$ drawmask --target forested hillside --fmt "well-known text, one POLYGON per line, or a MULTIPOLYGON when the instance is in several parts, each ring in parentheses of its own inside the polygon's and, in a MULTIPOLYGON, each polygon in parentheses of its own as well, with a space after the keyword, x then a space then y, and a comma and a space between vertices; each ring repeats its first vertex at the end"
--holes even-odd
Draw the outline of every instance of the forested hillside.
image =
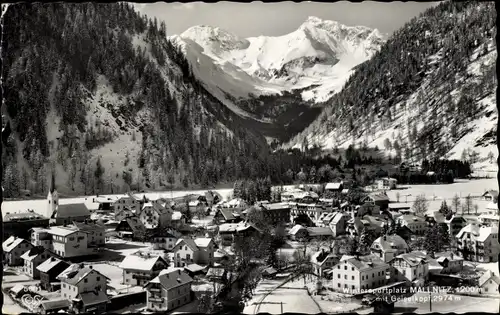
POLYGON ((11 4, 4 16, 3 67, 5 105, 2 111, 14 130, 4 156, 4 185, 7 196, 17 196, 21 190, 29 190, 33 193, 45 193, 50 172, 56 172, 56 181, 62 193, 99 193, 123 191, 132 187, 138 189, 152 189, 171 184, 182 186, 202 185, 233 180, 240 177, 261 175, 269 154, 264 137, 241 127, 240 119, 203 89, 193 77, 184 55, 166 39, 166 25, 139 15, 127 4, 73 4, 54 3, 50 4, 11 4))
POLYGON ((496 49, 496 12, 494 2, 452 2, 446 1, 413 19, 393 34, 372 59, 358 66, 357 70, 349 79, 341 92, 334 96, 315 122, 286 146, 300 147, 318 145, 324 148, 342 148, 354 143, 357 147, 370 146, 385 149, 387 154, 400 159, 415 159, 445 157, 466 160, 472 164, 477 162, 492 163, 492 156, 497 156, 496 141, 497 113, 496 108, 496 89, 497 85, 495 64, 497 56, 496 49))

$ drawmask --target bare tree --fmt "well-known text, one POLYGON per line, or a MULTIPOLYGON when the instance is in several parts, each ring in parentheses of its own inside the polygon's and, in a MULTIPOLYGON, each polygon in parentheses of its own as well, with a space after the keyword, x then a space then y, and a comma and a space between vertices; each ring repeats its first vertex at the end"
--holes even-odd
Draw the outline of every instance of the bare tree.
POLYGON ((417 196, 413 204, 413 211, 414 211, 416 215, 422 216, 427 212, 428 208, 428 203, 424 194, 417 196))
POLYGON ((455 193, 455 195, 452 200, 452 205, 455 211, 455 213, 457 213, 459 208, 461 204, 460 198, 457 193, 456 195, 455 193))

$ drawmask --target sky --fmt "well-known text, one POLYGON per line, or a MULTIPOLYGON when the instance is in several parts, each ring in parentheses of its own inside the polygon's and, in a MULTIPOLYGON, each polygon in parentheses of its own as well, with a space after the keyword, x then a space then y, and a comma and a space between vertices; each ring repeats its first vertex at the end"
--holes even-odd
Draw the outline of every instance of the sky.
POLYGON ((367 1, 356 3, 345 1, 326 3, 308 1, 297 3, 292 2, 266 3, 261 2, 241 3, 224 1, 215 3, 194 2, 188 3, 175 2, 171 3, 160 2, 145 4, 135 4, 136 8, 143 14, 165 21, 168 35, 178 35, 194 25, 207 25, 221 28, 242 38, 258 36, 279 36, 287 34, 295 30, 310 16, 314 16, 324 20, 333 20, 349 26, 364 26, 378 29, 381 33, 391 34, 410 20, 428 8, 438 4, 440 2, 383 2, 367 1))

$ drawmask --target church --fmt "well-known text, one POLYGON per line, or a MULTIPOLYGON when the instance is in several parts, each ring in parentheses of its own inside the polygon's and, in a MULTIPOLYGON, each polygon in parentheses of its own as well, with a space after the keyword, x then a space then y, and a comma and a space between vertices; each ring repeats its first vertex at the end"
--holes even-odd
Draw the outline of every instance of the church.
POLYGON ((90 212, 84 203, 64 204, 59 204, 59 196, 55 184, 55 179, 54 174, 52 174, 50 187, 47 198, 47 214, 50 219, 50 223, 54 225, 65 225, 70 224, 74 222, 84 222, 90 219, 90 212))

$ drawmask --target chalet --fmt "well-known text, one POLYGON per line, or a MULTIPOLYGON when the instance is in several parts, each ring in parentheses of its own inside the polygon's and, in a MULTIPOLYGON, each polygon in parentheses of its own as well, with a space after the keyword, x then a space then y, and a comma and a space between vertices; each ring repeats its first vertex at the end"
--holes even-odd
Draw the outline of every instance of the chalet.
POLYGON ((311 256, 311 261, 313 268, 314 273, 321 278, 336 265, 337 265, 341 257, 331 250, 330 251, 326 251, 322 249, 311 256))
POLYGON ((383 190, 389 190, 396 189, 397 187, 397 180, 393 178, 383 178, 376 181, 376 182, 378 189, 383 190))
POLYGON ((118 225, 115 230, 121 238, 125 238, 135 240, 143 240, 146 235, 146 228, 141 220, 136 216, 128 217, 122 220, 118 225))
POLYGON ((43 262, 51 257, 56 256, 50 251, 42 247, 33 247, 24 253, 21 257, 24 262, 22 270, 25 274, 34 279, 39 279, 40 273, 37 268, 43 262))
POLYGON ((398 235, 385 235, 378 238, 373 242, 370 248, 371 253, 379 257, 386 262, 390 261, 395 257, 401 254, 407 253, 410 250, 408 244, 398 235))
POLYGON ((456 235, 458 252, 461 257, 467 260, 481 262, 495 262, 498 260, 498 256, 500 252, 500 245, 498 241, 498 226, 481 226, 476 223, 471 223, 466 226, 456 235))
POLYGON ((169 267, 169 265, 165 259, 160 256, 155 256, 148 253, 137 252, 133 254, 126 256, 119 267, 123 269, 123 283, 127 285, 137 286, 143 286, 160 274, 160 271, 169 267))
POLYGON ((256 228, 253 224, 246 222, 240 222, 238 223, 229 223, 221 224, 218 228, 218 234, 221 240, 222 246, 229 246, 233 244, 238 237, 248 238, 259 234, 260 230, 256 228))
MULTIPOLYGON (((116 216, 119 213, 124 210, 129 210, 133 213, 139 215, 140 212, 142 208, 143 203, 141 199, 135 196, 131 193, 130 193, 120 197, 115 201, 113 202, 112 207, 116 216)), ((122 219, 118 219, 116 220, 120 220, 122 219)))
POLYGON ((87 235, 88 247, 92 247, 94 246, 101 247, 105 245, 105 226, 102 224, 89 221, 90 222, 74 222, 72 226, 77 230, 88 234, 87 235))
POLYGON ((323 223, 331 229, 335 237, 344 234, 346 230, 347 220, 348 222, 348 216, 344 215, 344 213, 338 212, 334 212, 329 214, 323 219, 323 223))
POLYGON ((174 254, 174 265, 177 267, 183 267, 190 264, 194 263, 202 265, 209 265, 213 263, 213 255, 215 251, 215 245, 212 239, 208 238, 198 238, 194 240, 187 238, 178 239, 172 251, 174 254))
POLYGON ((485 295, 493 295, 498 296, 499 292, 500 282, 500 278, 492 272, 488 270, 480 277, 478 283, 479 289, 479 293, 485 295))
POLYGON ((47 249, 51 249, 52 247, 52 236, 49 232, 48 228, 40 228, 36 227, 38 228, 33 228, 29 230, 31 243, 35 246, 41 246, 47 249))
POLYGON ((485 200, 494 202, 498 202, 498 198, 499 194, 498 191, 494 190, 489 190, 484 193, 483 192, 482 198, 485 200))
POLYGON ((337 182, 327 183, 325 187, 325 191, 330 192, 340 192, 344 189, 344 185, 343 181, 339 181, 341 182, 337 182))
POLYGON ((411 253, 407 253, 401 254, 393 258, 389 263, 393 267, 394 273, 393 278, 397 281, 406 281, 415 282, 419 280, 420 284, 421 283, 427 279, 429 271, 429 265, 426 259, 419 256, 411 253))
POLYGON ((102 313, 104 312, 109 301, 107 294, 107 284, 108 278, 90 266, 86 266, 83 264, 72 264, 56 278, 61 281, 61 297, 68 300, 72 303, 71 308, 74 311, 78 313, 102 313))
POLYGON ((378 288, 378 287, 386 285, 390 280, 390 265, 373 255, 359 256, 355 257, 345 255, 340 259, 339 263, 332 268, 332 274, 333 290, 339 292, 344 292, 345 290, 356 291, 378 288))
POLYGON ((140 213, 139 217, 144 226, 148 229, 152 229, 160 227, 170 227, 172 219, 173 211, 170 207, 165 207, 156 203, 149 202, 144 204, 140 213))
POLYGON ((389 198, 386 193, 383 193, 379 192, 377 193, 373 193, 367 196, 363 201, 363 202, 370 203, 376 206, 380 207, 380 210, 384 210, 388 209, 389 205, 389 198))
POLYGON ((43 216, 36 213, 32 210, 28 210, 27 212, 15 213, 6 213, 3 219, 3 234, 5 239, 12 235, 19 237, 25 238, 29 238, 27 231, 34 227, 49 227, 49 219, 43 216))
POLYGON ((52 243, 50 249, 56 254, 66 258, 83 256, 97 254, 99 246, 90 244, 88 238, 88 233, 80 231, 79 230, 69 226, 57 226, 55 227, 50 227, 47 231, 51 236, 52 243))
POLYGON ((242 211, 229 208, 220 208, 215 211, 213 221, 215 224, 230 223, 237 223, 242 220, 241 219, 241 212, 242 211))
POLYGON ((56 279, 60 274, 70 266, 70 264, 58 258, 54 257, 50 257, 42 263, 35 268, 39 271, 40 279, 40 284, 41 288, 50 292, 60 289, 60 282, 56 279))
POLYGON ((147 309, 158 312, 159 311, 170 311, 183 305, 190 303, 192 299, 191 287, 193 280, 188 274, 180 270, 164 270, 155 278, 146 285, 145 288, 147 292, 147 309))
POLYGON ((11 236, 5 241, 4 241, 2 245, 3 249, 3 256, 4 264, 11 266, 21 266, 24 264, 24 260, 21 257, 24 253, 33 248, 32 244, 24 239, 15 236, 11 236))
POLYGON ((58 194, 53 185, 49 191, 47 199, 48 205, 48 212, 50 215, 50 222, 56 225, 60 225, 69 224, 74 221, 79 222, 84 222, 90 219, 90 213, 88 209, 84 203, 66 204, 59 204, 59 199, 58 194))
POLYGON ((178 238, 175 234, 177 233, 172 233, 171 230, 162 230, 164 229, 156 231, 152 234, 153 244, 153 248, 156 249, 161 249, 171 251, 174 247, 178 239, 178 238))
POLYGON ((416 235, 423 235, 427 229, 427 224, 424 218, 417 216, 409 214, 407 215, 403 215, 399 217, 396 219, 396 223, 400 224, 402 226, 406 226, 416 235))
POLYGON ((286 203, 273 203, 271 204, 265 204, 261 206, 264 216, 265 220, 274 226, 283 223, 289 223, 291 214, 291 207, 286 203))
POLYGON ((319 223, 322 217, 327 214, 331 213, 333 209, 323 204, 309 203, 296 203, 292 205, 290 212, 291 217, 295 218, 301 215, 306 215, 311 221, 315 223, 319 223))

